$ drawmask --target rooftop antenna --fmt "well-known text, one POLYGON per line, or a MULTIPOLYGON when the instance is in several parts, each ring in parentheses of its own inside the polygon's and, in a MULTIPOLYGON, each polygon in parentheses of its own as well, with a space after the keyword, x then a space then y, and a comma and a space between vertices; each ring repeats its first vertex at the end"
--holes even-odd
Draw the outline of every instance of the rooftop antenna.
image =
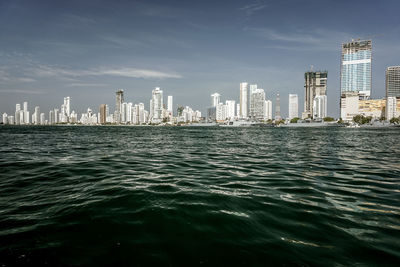
POLYGON ((312 64, 310 67, 310 72, 312 72, 314 67, 312 64))

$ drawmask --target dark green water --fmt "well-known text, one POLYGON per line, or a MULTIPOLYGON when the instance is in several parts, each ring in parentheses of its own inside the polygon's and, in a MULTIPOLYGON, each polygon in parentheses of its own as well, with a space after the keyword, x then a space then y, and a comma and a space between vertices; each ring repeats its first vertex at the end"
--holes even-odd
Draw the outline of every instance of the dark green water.
POLYGON ((400 129, 288 128, 136 127, 11 127, 1 126, 0 132, 0 266, 27 265, 72 266, 81 265, 104 266, 160 265, 381 265, 400 265, 400 129))

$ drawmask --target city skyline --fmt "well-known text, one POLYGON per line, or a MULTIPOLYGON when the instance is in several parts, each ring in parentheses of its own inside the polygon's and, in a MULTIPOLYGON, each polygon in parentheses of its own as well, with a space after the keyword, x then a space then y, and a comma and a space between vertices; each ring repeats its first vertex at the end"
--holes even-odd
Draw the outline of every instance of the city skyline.
MULTIPOLYGON (((0 107, 2 112, 14 109, 14 103, 31 102, 47 111, 61 98, 68 95, 74 100, 74 108, 79 113, 85 111, 88 106, 98 109, 98 103, 107 103, 110 91, 121 88, 136 102, 148 104, 148 90, 160 86, 174 96, 174 103, 190 105, 204 112, 209 102, 209 95, 218 91, 226 99, 234 99, 238 102, 236 85, 243 81, 251 81, 265 90, 267 99, 273 99, 278 92, 281 96, 282 116, 287 117, 288 94, 298 94, 300 104, 304 98, 303 81, 304 72, 311 68, 329 71, 328 94, 328 116, 339 117, 340 83, 340 51, 342 44, 358 38, 364 39, 372 36, 373 44, 372 83, 371 98, 385 97, 385 67, 400 65, 399 45, 400 28, 388 28, 383 25, 399 25, 399 20, 395 10, 399 8, 397 1, 383 1, 379 3, 372 1, 349 1, 343 11, 344 1, 325 1, 321 7, 316 7, 314 1, 236 1, 212 3, 205 1, 193 4, 176 1, 165 3, 160 1, 107 3, 102 1, 87 3, 71 1, 60 8, 50 1, 2 1, 0 16, 2 24, 0 51, 0 58, 3 63, 0 70, 0 107), (300 15, 311 7, 331 12, 315 12, 312 19, 300 15), (344 10, 359 10, 349 16, 341 16, 344 10)), ((302 103, 298 110, 302 113, 302 103)))

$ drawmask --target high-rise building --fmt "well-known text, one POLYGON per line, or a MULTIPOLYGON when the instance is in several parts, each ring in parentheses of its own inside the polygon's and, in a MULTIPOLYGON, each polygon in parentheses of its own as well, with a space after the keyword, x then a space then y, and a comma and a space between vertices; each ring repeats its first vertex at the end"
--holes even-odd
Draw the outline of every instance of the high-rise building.
POLYGON ((134 103, 131 102, 127 103, 126 112, 126 121, 127 123, 131 123, 132 121, 132 114, 133 104, 134 103))
POLYGON ((235 115, 235 100, 226 100, 226 115, 227 119, 232 120, 234 119, 235 115))
POLYGON ((298 95, 296 94, 289 94, 289 119, 297 118, 298 116, 298 95))
POLYGON ((54 123, 56 123, 56 124, 60 122, 60 116, 59 109, 54 109, 54 123))
POLYGON ((70 115, 70 97, 68 96, 69 97, 64 97, 64 98, 65 114, 67 118, 67 120, 70 115))
POLYGON ((14 115, 15 120, 15 124, 19 125, 20 123, 20 114, 21 108, 20 104, 16 104, 15 117, 14 115))
POLYGON ((152 92, 152 112, 151 110, 152 116, 151 121, 154 123, 158 123, 162 122, 163 118, 163 91, 158 87, 156 87, 152 92))
POLYGON ((44 113, 40 113, 40 124, 43 125, 45 124, 45 114, 44 113))
POLYGON ((392 96, 390 96, 386 98, 386 120, 390 121, 393 118, 397 117, 397 101, 396 97, 392 96))
POLYGON ((49 113, 49 124, 54 124, 55 122, 54 114, 54 110, 50 110, 49 113))
POLYGON ((357 92, 346 92, 348 93, 341 94, 341 100, 340 104, 341 110, 340 108, 341 114, 341 119, 345 121, 352 121, 354 116, 358 115, 359 113, 359 96, 357 92))
POLYGON ((321 95, 327 95, 327 76, 328 74, 325 70, 324 72, 320 71, 310 71, 305 73, 305 92, 304 111, 302 114, 302 118, 304 119, 308 118, 312 118, 313 114, 313 102, 315 97, 321 95))
POLYGON ((240 103, 239 116, 237 117, 244 119, 248 117, 248 84, 247 82, 243 82, 241 83, 240 84, 240 103))
POLYGON ((265 100, 264 107, 264 120, 272 120, 272 101, 270 100, 265 100))
POLYGON ((275 120, 278 121, 282 119, 281 117, 280 106, 280 99, 279 92, 276 97, 276 101, 275 114, 275 120))
POLYGON ((254 87, 250 89, 250 117, 254 120, 262 120, 264 117, 264 111, 265 97, 265 93, 264 89, 258 88, 254 88, 254 87))
POLYGON ((24 101, 26 102, 23 102, 24 120, 24 124, 29 124, 29 115, 28 106, 28 102, 24 101))
POLYGON ((127 104, 125 101, 123 104, 122 102, 121 113, 121 123, 126 123, 127 121, 127 104))
POLYGON ((8 124, 14 125, 13 124, 15 123, 14 118, 14 116, 8 116, 7 121, 8 119, 8 124))
POLYGON ((34 110, 35 110, 34 116, 35 120, 34 124, 35 123, 37 125, 41 124, 40 123, 40 107, 38 106, 36 106, 34 110))
POLYGON ((106 121, 107 117, 107 105, 105 104, 101 104, 100 107, 100 124, 104 124, 108 121, 106 121))
POLYGON ((117 124, 121 123, 122 104, 124 101, 124 91, 120 89, 116 91, 116 104, 114 118, 115 116, 115 121, 117 124))
POLYGON ((340 81, 341 93, 342 94, 349 92, 355 92, 359 94, 360 99, 368 99, 371 94, 371 76, 372 67, 371 69, 372 55, 372 40, 352 40, 351 42, 342 44, 341 65, 341 77, 340 81))
POLYGON ((216 120, 217 122, 221 122, 225 120, 226 120, 227 116, 226 115, 226 105, 222 104, 224 103, 220 103, 215 107, 216 109, 216 120))
POLYGON ((391 66, 393 67, 388 67, 386 71, 386 97, 395 97, 400 98, 400 66, 391 66))
POLYGON ((327 115, 327 96, 325 95, 318 95, 314 98, 313 105, 313 118, 316 119, 322 119, 326 117, 327 115))
POLYGON ((169 95, 171 96, 168 96, 167 110, 173 117, 173 96, 169 95))
POLYGON ((3 113, 2 118, 3 125, 4 124, 8 124, 8 117, 7 113, 3 113))
POLYGON ((211 102, 213 107, 216 107, 220 102, 220 95, 221 94, 215 93, 211 95, 211 102))
POLYGON ((27 111, 24 113, 25 115, 24 114, 25 124, 30 124, 30 113, 31 112, 27 111))

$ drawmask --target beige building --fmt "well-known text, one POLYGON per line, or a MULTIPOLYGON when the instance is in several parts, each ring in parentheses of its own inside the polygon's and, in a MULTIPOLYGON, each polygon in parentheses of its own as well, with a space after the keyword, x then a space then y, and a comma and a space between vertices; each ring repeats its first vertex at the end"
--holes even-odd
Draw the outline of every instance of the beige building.
POLYGON ((359 100, 359 114, 362 115, 366 117, 370 116, 375 119, 379 119, 383 117, 385 117, 386 103, 386 99, 370 99, 366 100, 359 100))
POLYGON ((344 121, 352 121, 354 116, 355 116, 359 114, 359 99, 358 92, 346 92, 341 95, 341 103, 340 108, 341 106, 341 119, 344 121))

